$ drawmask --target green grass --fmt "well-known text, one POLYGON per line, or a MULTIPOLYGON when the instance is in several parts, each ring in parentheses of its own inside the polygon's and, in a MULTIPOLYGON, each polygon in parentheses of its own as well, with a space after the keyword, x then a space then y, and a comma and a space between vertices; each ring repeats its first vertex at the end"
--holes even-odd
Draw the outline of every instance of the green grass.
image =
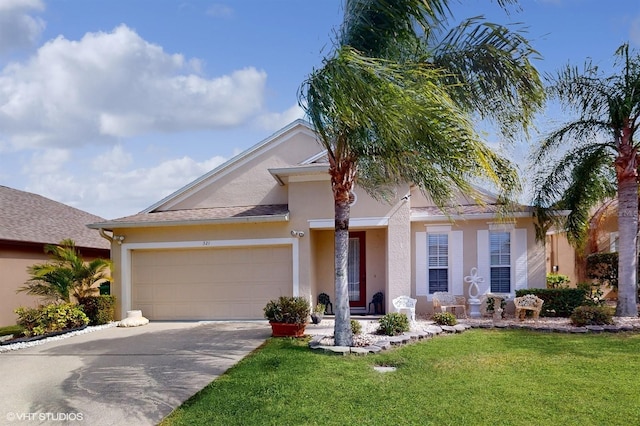
POLYGON ((21 326, 17 325, 14 325, 10 326, 0 327, 0 336, 3 336, 16 334, 20 334, 25 329, 21 326))
POLYGON ((640 380, 637 375, 640 364, 640 335, 628 334, 579 335, 542 333, 523 330, 472 330, 461 334, 437 338, 370 356, 336 356, 310 351, 305 340, 272 339, 189 400, 163 421, 162 425, 447 425, 621 425, 640 424, 640 380), (397 366, 397 372, 379 373, 373 370, 374 365, 397 366))

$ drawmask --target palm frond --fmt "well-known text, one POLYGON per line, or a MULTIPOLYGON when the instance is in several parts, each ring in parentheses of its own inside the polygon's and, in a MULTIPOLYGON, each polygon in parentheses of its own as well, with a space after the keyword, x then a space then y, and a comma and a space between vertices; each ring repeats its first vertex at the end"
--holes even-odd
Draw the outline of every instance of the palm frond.
POLYGON ((452 88, 451 94, 459 104, 469 111, 477 112, 483 118, 487 118, 498 123, 504 136, 510 138, 531 126, 534 115, 543 106, 545 94, 541 79, 531 60, 540 56, 525 37, 523 29, 515 27, 512 31, 509 27, 486 22, 481 16, 467 19, 452 29, 440 40, 426 40, 429 44, 428 55, 425 59, 449 71, 447 82, 452 88))
POLYGON ((563 227, 567 232, 569 241, 574 245, 578 245, 584 240, 587 225, 591 210, 600 202, 614 195, 616 191, 615 176, 611 170, 612 154, 609 146, 605 144, 597 144, 580 147, 569 151, 557 162, 539 172, 534 181, 535 191, 533 205, 540 209, 538 213, 540 225, 544 226, 542 219, 550 219, 551 215, 544 210, 570 210, 563 227))

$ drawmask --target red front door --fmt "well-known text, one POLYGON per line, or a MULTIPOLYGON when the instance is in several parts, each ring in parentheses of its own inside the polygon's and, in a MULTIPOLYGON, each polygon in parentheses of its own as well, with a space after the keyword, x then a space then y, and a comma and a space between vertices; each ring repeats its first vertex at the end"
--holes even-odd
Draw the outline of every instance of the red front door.
POLYGON ((349 241, 348 270, 348 286, 350 307, 359 307, 366 308, 366 273, 365 232, 362 231, 358 232, 350 232, 349 241))

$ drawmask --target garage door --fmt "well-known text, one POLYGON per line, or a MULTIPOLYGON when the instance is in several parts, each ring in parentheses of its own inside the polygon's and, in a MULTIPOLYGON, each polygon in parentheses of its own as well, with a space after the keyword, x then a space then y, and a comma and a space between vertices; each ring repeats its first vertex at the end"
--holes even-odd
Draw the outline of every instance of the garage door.
POLYGON ((132 250, 132 309, 142 309, 144 317, 156 320, 203 320, 226 319, 263 319, 263 309, 268 300, 282 295, 292 296, 292 254, 290 246, 263 246, 259 247, 153 250, 132 250))

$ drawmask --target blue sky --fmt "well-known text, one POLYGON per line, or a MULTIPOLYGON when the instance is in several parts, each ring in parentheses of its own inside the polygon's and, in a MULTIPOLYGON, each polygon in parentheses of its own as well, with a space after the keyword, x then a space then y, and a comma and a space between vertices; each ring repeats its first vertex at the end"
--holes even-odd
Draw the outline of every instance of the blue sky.
MULTIPOLYGON (((341 0, 237 0, 233 1, 167 0, 0 0, 0 185, 33 192, 109 219, 133 214, 149 206, 303 115, 296 102, 299 85, 331 48, 331 35, 342 19, 341 0)), ((568 62, 581 66, 587 57, 607 68, 616 48, 625 41, 640 49, 640 3, 636 0, 521 0, 521 11, 513 10, 508 16, 488 0, 451 1, 455 21, 480 14, 497 23, 522 23, 543 59, 535 63, 541 72, 552 72, 568 62)), ((564 118, 552 107, 538 118, 541 129, 564 118)), ((520 164, 529 146, 524 141, 509 151, 520 164)))

